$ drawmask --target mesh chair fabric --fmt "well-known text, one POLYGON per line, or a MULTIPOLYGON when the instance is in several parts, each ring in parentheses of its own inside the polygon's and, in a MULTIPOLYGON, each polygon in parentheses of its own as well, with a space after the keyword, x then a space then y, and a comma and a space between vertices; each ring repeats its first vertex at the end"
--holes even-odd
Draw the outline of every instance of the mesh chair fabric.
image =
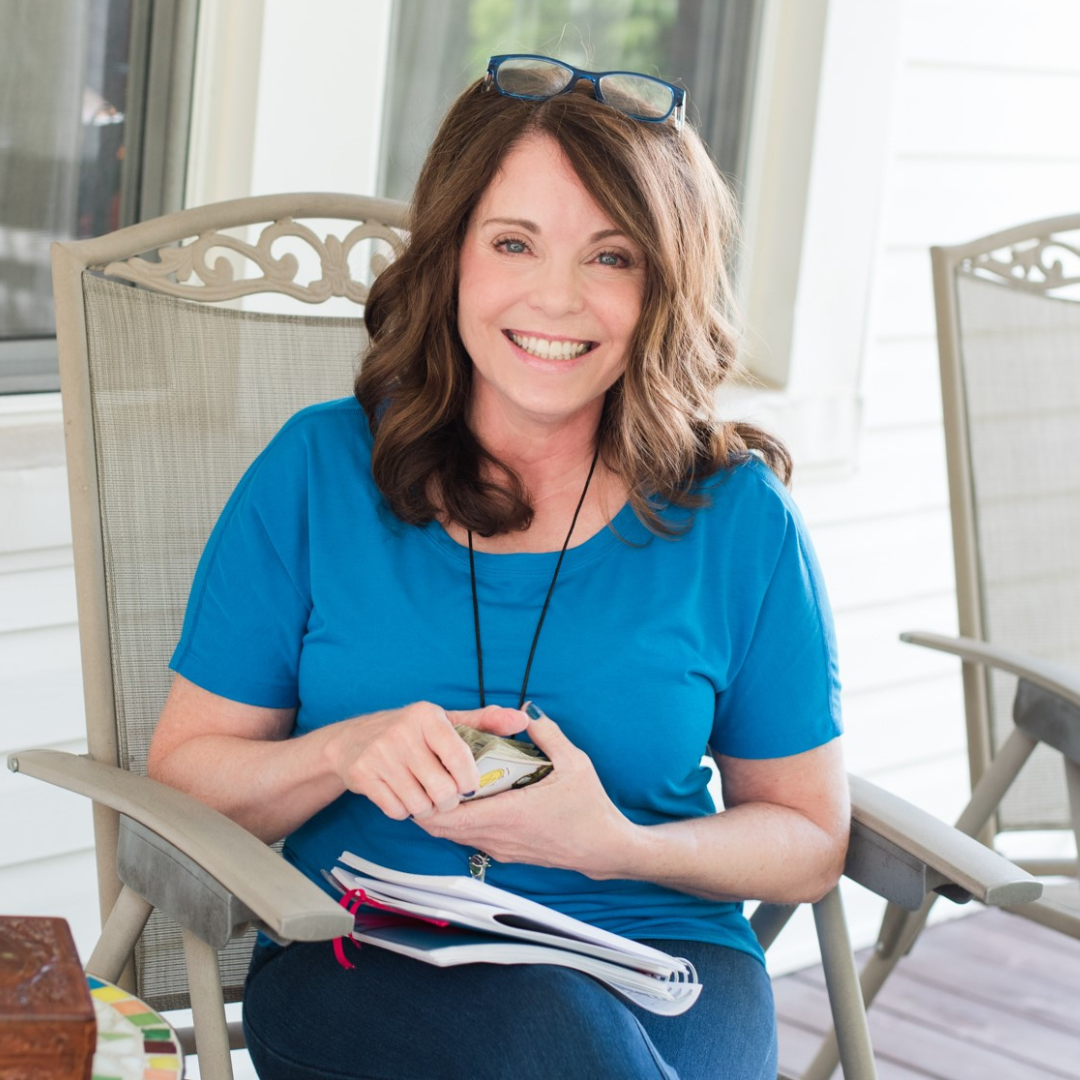
MULTIPOLYGON (((956 281, 959 324, 984 631, 987 640, 1080 669, 1080 415, 1080 302, 1024 291, 959 270, 956 281)), ((1069 821, 1067 796, 1060 757, 1040 746, 1002 803, 999 818, 1001 828, 1060 828, 1069 821)), ((1011 729, 1011 705, 1016 679, 997 671, 989 677, 992 739, 995 748, 1011 729)))
MULTIPOLYGON (((304 405, 348 395, 365 338, 361 319, 252 313, 170 298, 87 272, 83 276, 92 403, 121 766, 145 774, 148 743, 172 681, 167 665, 181 628, 189 589, 202 548, 229 494, 244 471, 286 419, 304 405)), ((155 911, 136 953, 140 997, 157 1009, 184 1007, 187 1003, 181 931, 155 911)), ((220 957, 226 1000, 239 999, 252 943, 251 936, 233 941, 220 957)))

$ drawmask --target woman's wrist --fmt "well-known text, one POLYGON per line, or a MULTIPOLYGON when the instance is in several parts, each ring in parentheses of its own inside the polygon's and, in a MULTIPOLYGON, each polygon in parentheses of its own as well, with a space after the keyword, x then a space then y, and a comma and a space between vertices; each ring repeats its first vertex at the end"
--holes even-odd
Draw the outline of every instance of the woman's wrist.
POLYGON ((651 880, 653 875, 649 868, 655 869, 658 848, 652 827, 636 824, 621 814, 621 823, 608 840, 597 847, 593 865, 583 871, 585 875, 595 880, 651 880))

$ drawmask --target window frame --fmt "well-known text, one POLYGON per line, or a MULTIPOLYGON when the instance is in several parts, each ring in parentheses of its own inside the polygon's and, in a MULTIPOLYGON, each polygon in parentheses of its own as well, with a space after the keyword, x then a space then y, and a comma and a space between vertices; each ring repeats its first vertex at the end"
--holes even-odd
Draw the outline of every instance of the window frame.
MULTIPOLYGON (((189 132, 199 0, 132 0, 130 70, 125 113, 125 144, 127 155, 121 179, 119 222, 124 226, 182 208, 189 132)), ((0 339, 0 395, 53 392, 59 389, 59 369, 55 334, 0 339)))

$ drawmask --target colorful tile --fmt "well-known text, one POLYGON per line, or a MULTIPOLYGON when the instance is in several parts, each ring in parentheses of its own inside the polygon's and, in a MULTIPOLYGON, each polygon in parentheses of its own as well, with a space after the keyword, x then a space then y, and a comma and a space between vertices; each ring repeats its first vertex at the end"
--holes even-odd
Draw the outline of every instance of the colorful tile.
POLYGON ((93 976, 87 976, 98 1024, 98 1043, 93 1065, 92 1080, 183 1080, 183 1056, 176 1035, 166 1021, 144 1003, 126 991, 93 976))

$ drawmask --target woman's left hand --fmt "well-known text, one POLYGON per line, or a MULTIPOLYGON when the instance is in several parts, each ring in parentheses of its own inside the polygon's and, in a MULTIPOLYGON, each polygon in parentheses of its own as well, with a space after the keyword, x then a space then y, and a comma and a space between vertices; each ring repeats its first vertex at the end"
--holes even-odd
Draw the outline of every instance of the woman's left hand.
POLYGON ((553 771, 544 779, 528 787, 462 803, 450 811, 433 813, 414 820, 428 833, 486 853, 495 861, 572 869, 591 877, 604 878, 620 846, 626 844, 637 827, 618 810, 606 793, 587 754, 571 743, 554 721, 544 715, 531 721, 525 732, 554 765, 553 771))

